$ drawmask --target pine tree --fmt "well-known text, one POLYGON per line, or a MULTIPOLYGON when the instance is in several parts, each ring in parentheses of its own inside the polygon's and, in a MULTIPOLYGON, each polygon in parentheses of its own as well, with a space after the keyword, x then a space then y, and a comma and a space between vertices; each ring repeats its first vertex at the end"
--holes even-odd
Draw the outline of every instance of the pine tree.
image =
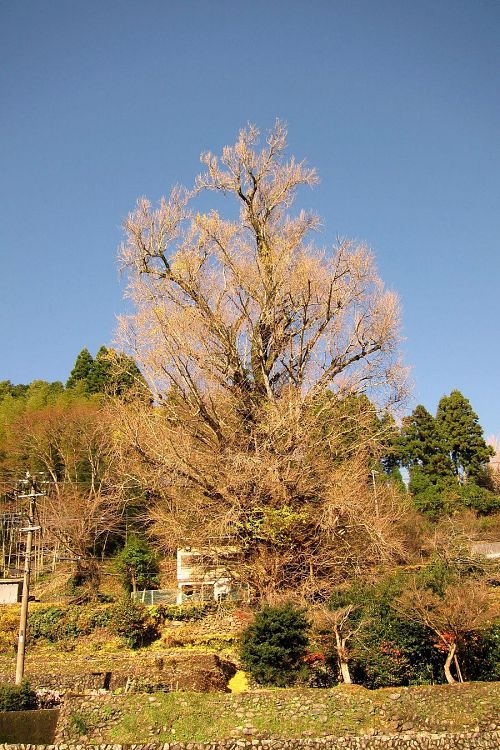
POLYGON ((94 361, 90 353, 87 348, 83 348, 76 358, 74 366, 66 383, 67 388, 75 388, 79 383, 83 384, 84 390, 88 390, 88 379, 91 373, 94 361))
POLYGON ((411 415, 403 420, 399 451, 401 463, 408 468, 418 466, 424 475, 435 485, 439 480, 451 478, 453 474, 453 468, 448 454, 446 445, 439 430, 435 419, 423 405, 418 405, 414 410, 411 415))
POLYGON ((449 396, 443 396, 439 403, 436 418, 437 426, 442 440, 451 459, 454 473, 462 482, 470 480, 480 481, 484 474, 486 465, 493 453, 493 449, 486 444, 481 426, 477 415, 473 410, 469 401, 457 390, 453 390, 449 396))
POLYGON ((103 345, 99 349, 94 360, 86 347, 80 352, 66 384, 66 388, 74 388, 78 386, 87 394, 95 394, 112 393, 118 395, 122 395, 128 391, 135 385, 139 385, 147 389, 146 383, 133 359, 125 354, 116 351, 103 345))
POLYGON ((92 365, 88 378, 88 389, 89 393, 104 393, 110 389, 112 372, 112 363, 109 350, 105 346, 101 346, 98 351, 92 365))

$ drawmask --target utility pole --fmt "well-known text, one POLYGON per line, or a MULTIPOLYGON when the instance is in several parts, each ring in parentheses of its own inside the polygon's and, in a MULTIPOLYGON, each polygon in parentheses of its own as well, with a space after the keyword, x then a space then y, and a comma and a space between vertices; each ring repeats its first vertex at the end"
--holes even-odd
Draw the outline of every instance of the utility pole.
POLYGON ((27 528, 20 530, 27 533, 25 549, 25 559, 19 631, 15 684, 19 685, 22 681, 24 674, 24 668, 28 611, 32 547, 33 533, 41 528, 34 526, 36 506, 36 498, 45 493, 37 493, 36 479, 27 472, 25 483, 30 484, 30 493, 18 497, 29 499, 28 523, 27 528))

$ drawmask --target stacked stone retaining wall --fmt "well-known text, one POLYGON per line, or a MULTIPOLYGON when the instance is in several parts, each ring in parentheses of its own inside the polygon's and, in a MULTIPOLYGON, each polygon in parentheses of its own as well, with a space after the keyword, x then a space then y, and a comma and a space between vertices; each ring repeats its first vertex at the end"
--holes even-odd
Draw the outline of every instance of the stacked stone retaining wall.
MULTIPOLYGON (((173 654, 158 652, 153 654, 146 654, 140 659, 135 656, 114 656, 108 659, 109 670, 97 667, 93 671, 77 661, 65 671, 53 671, 44 665, 36 665, 28 661, 26 672, 26 676, 32 687, 38 689, 47 689, 77 693, 93 690, 132 690, 136 688, 142 691, 159 690, 168 692, 181 690, 208 692, 227 692, 227 681, 234 674, 235 668, 222 660, 217 655, 200 653, 173 654)), ((8 682, 11 674, 0 672, 0 681, 8 682)))
POLYGON ((490 732, 444 733, 437 734, 423 733, 408 735, 402 734, 398 735, 327 737, 315 739, 291 739, 231 740, 202 743, 150 743, 121 745, 117 744, 103 744, 97 745, 64 743, 53 745, 13 744, 0 744, 0 750, 154 750, 497 750, 500 746, 500 731, 490 732))

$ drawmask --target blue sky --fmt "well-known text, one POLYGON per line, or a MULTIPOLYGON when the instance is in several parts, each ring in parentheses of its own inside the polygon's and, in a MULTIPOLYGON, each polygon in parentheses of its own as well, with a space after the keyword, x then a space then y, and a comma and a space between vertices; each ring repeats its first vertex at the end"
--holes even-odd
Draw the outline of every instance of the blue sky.
POLYGON ((125 308, 115 257, 123 219, 141 193, 155 199, 176 183, 190 183, 199 169, 199 152, 233 142, 240 127, 251 121, 266 130, 278 115, 289 124, 290 151, 317 167, 322 184, 302 196, 304 206, 320 213, 325 221, 318 243, 329 246, 338 234, 365 240, 374 249, 383 280, 400 294, 404 313, 405 359, 413 366, 414 400, 434 409, 441 395, 457 387, 469 397, 486 431, 500 433, 499 367, 500 189, 500 3, 496 0, 302 0, 207 1, 181 0, 63 0, 0 0, 0 377, 26 383, 36 378, 65 380, 79 350, 85 345, 92 351, 112 340, 116 314, 125 308))

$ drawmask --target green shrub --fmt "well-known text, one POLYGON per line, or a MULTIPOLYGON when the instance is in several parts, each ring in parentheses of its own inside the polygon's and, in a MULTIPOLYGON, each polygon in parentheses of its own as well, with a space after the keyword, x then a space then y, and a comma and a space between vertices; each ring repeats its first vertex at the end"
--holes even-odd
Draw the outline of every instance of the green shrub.
POLYGON ((64 637, 64 628, 63 623, 65 610, 52 606, 47 608, 35 610, 29 614, 28 627, 29 638, 33 640, 44 639, 54 643, 64 637))
POLYGON ((74 733, 81 736, 87 734, 89 730, 89 727, 86 719, 81 713, 75 713, 70 716, 70 726, 74 733))
POLYGON ((60 642, 64 640, 73 639, 90 634, 97 628, 109 626, 111 619, 111 608, 106 606, 92 605, 81 606, 77 605, 71 605, 65 608, 53 606, 34 610, 29 615, 29 628, 28 633, 30 640, 34 641, 44 639, 50 642, 60 642))
POLYGON ((500 681, 500 622, 498 622, 482 633, 471 633, 468 637, 467 648, 462 649, 460 657, 460 663, 463 675, 466 680, 488 681, 500 681))
POLYGON ((198 602, 198 603, 178 605, 169 605, 159 604, 148 607, 149 614, 156 624, 161 625, 168 621, 199 621, 212 612, 216 610, 217 604, 214 602, 198 602))
POLYGON ((156 625, 150 617, 147 608, 143 605, 128 598, 126 598, 117 603, 112 609, 111 624, 117 634, 123 638, 127 646, 131 648, 137 648, 147 645, 159 637, 159 633, 156 625))
POLYGON ((20 685, 4 684, 0 684, 0 711, 17 711, 35 709, 37 706, 37 700, 35 692, 31 688, 27 681, 23 681, 20 685))
MULTIPOLYGON (((403 571, 378 579, 374 585, 354 581, 350 586, 334 591, 330 600, 332 610, 351 603, 357 607, 352 618, 352 625, 358 629, 350 644, 351 650, 350 664, 353 681, 372 689, 384 687, 443 682, 442 654, 436 647, 436 638, 428 628, 402 619, 391 605, 405 587, 407 578, 403 571)), ((496 624, 482 634, 472 633, 467 634, 467 642, 461 650, 460 663, 465 680, 497 680, 500 675, 500 625, 496 624)), ((457 577, 457 567, 450 566, 438 559, 434 559, 421 569, 416 576, 419 585, 440 596, 457 577)), ((467 562, 462 573, 474 573, 473 567, 467 562)), ((332 664, 336 657, 334 652, 330 656, 332 664)))
POLYGON ((492 492, 485 488, 479 486, 473 482, 468 482, 461 487, 460 491, 461 501, 464 506, 473 510, 480 515, 489 515, 500 511, 500 498, 492 492))
POLYGON ((253 678, 260 684, 282 686, 293 684, 304 670, 304 658, 308 641, 307 632, 309 624, 303 610, 299 610, 289 603, 282 606, 272 607, 266 606, 257 613, 254 621, 243 633, 240 653, 242 661, 253 678))
MULTIPOLYGON (((419 625, 402 620, 390 605, 405 587, 405 576, 402 571, 378 579, 374 585, 361 581, 355 581, 349 586, 333 592, 329 603, 332 610, 352 603, 356 608, 352 617, 352 626, 358 629, 350 644, 351 650, 350 668, 353 681, 369 688, 374 688, 415 684, 424 684, 441 679, 440 658, 426 629, 419 625)), ((436 565, 436 569, 428 572, 428 581, 441 586, 446 573, 436 565)), ((336 657, 334 651, 329 658, 332 663, 336 657)))
POLYGON ((395 686, 433 683, 441 681, 441 656, 435 648, 427 630, 419 625, 401 620, 394 612, 379 610, 379 616, 374 612, 373 619, 366 624, 359 633, 355 641, 352 665, 353 681, 372 689, 395 686))

